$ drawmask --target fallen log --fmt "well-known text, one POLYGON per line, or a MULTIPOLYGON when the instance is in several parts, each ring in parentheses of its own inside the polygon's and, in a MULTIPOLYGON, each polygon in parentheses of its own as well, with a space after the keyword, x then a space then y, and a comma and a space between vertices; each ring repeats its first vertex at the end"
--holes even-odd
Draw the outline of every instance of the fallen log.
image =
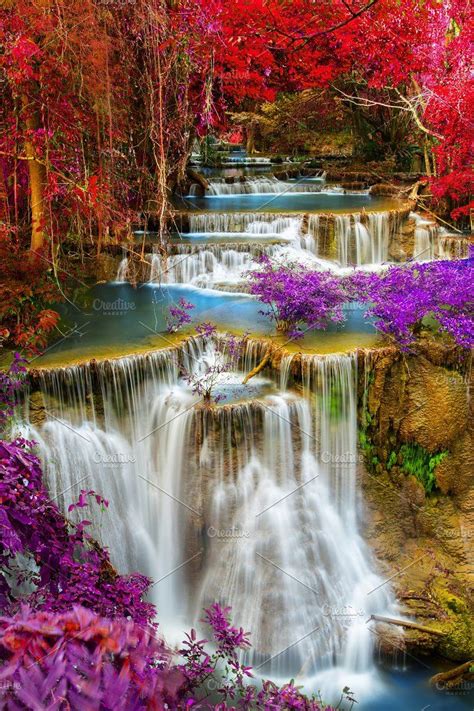
POLYGON ((195 182, 199 184, 205 191, 209 189, 209 184, 205 177, 201 174, 191 168, 188 167, 186 172, 189 178, 190 178, 195 182))
POLYGON ((453 688, 467 681, 472 681, 474 678, 474 660, 471 660, 445 672, 442 672, 435 675, 430 679, 430 683, 439 689, 444 688, 453 688))
POLYGON ((397 619, 380 616, 381 615, 372 614, 369 619, 369 621, 372 620, 389 624, 391 624, 431 634, 438 636, 445 636, 446 633, 426 626, 411 622, 397 619))
POLYGON ((245 377, 242 382, 243 385, 247 384, 250 379, 254 377, 260 372, 262 371, 269 361, 271 357, 273 349, 269 348, 265 355, 255 368, 252 369, 245 377))

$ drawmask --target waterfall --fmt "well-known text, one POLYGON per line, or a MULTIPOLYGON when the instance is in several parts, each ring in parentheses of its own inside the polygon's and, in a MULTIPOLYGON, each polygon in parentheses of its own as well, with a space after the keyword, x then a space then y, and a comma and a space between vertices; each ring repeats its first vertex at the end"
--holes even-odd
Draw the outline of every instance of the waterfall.
POLYGON ((352 215, 337 215, 335 219, 335 238, 339 265, 342 267, 372 265, 380 265, 388 260, 388 251, 391 234, 390 217, 390 212, 382 212, 378 213, 369 213, 363 223, 360 215, 356 213, 352 215))
POLYGON ((350 215, 337 215, 335 219, 335 236, 337 248, 338 261, 341 267, 347 267, 349 264, 350 246, 351 226, 351 219, 350 215))
MULTIPOLYGON (((294 221, 281 236, 278 244, 266 244, 260 242, 208 244, 204 247, 187 244, 174 245, 173 249, 178 253, 170 255, 165 259, 160 255, 156 254, 145 255, 145 263, 141 263, 141 279, 145 282, 159 284, 185 284, 205 288, 211 288, 220 284, 237 284, 242 281, 245 273, 257 267, 256 259, 263 253, 272 258, 293 261, 305 260, 316 268, 328 269, 332 266, 322 260, 315 260, 317 250, 316 241, 312 235, 299 232, 300 222, 294 221)), ((124 281, 128 275, 128 262, 122 259, 115 281, 124 281)))
POLYGON ((259 235, 280 235, 290 228, 297 228, 302 222, 302 216, 280 215, 269 213, 193 213, 189 215, 189 233, 194 234, 221 233, 239 233, 259 235))
MULTIPOLYGON (((187 284, 204 288, 211 287, 219 283, 226 284, 239 283, 246 272, 255 266, 254 261, 263 251, 271 257, 277 254, 277 245, 261 245, 257 243, 229 245, 211 244, 201 249, 188 245, 178 245, 175 250, 179 253, 167 256, 166 260, 157 254, 145 255, 145 259, 149 264, 149 268, 142 270, 144 282, 160 284, 187 284)), ((121 261, 116 279, 122 282, 127 275, 126 266, 121 261)), ((299 247, 299 240, 294 244, 299 247)))
POLYGON ((438 255, 440 259, 454 260, 459 259, 467 259, 469 255, 469 239, 453 235, 440 230, 438 241, 438 255))
POLYGON ((320 222, 320 215, 316 214, 310 214, 308 217, 308 225, 307 234, 302 237, 302 240, 304 240, 304 248, 309 250, 317 257, 319 253, 320 222))
MULTIPOLYGON (((283 359, 273 385, 264 379, 265 390, 253 395, 259 384, 251 381, 248 392, 241 386, 242 374, 227 374, 235 385, 236 400, 210 410, 194 406, 197 398, 180 378, 178 364, 197 375, 216 357, 213 344, 196 338, 173 350, 87 366, 74 366, 45 373, 39 380, 48 415, 41 429, 30 428, 28 435, 38 442, 51 494, 63 509, 78 498, 81 489, 94 489, 110 499, 110 507, 104 514, 92 506, 86 517, 93 521, 92 533, 110 548, 113 563, 126 573, 137 568, 157 581, 150 593, 158 608, 161 627, 169 638, 196 622, 201 607, 216 600, 233 606, 236 623, 252 631, 253 650, 244 657, 265 675, 277 678, 343 671, 347 677, 372 671, 373 638, 365 622, 372 612, 382 613, 392 604, 390 589, 375 573, 368 549, 359 532, 357 474, 356 359, 352 356, 304 356, 300 361, 302 392, 290 389, 294 369, 291 355, 283 359)), ((246 368, 259 358, 263 345, 251 340, 244 360, 246 368)))
POLYGON ((120 262, 117 273, 116 278, 116 282, 127 282, 128 269, 129 265, 128 258, 124 256, 120 262))
POLYGON ((312 193, 321 191, 322 182, 305 182, 299 181, 291 182, 287 182, 280 180, 274 176, 263 177, 244 177, 240 180, 234 181, 230 181, 223 178, 214 178, 209 181, 208 196, 224 196, 246 194, 274 194, 297 193, 312 193))
POLYGON ((209 286, 217 282, 237 282, 241 280, 243 273, 249 269, 253 258, 250 251, 238 251, 234 249, 228 249, 214 245, 212 249, 205 249, 184 255, 180 254, 168 256, 166 270, 155 271, 149 281, 159 282, 192 284, 198 286, 209 286))
POLYGON ((419 224, 415 229, 415 234, 413 256, 413 261, 428 261, 434 259, 434 252, 435 248, 434 239, 436 228, 434 225, 426 224, 427 225, 419 224))
POLYGON ((413 212, 409 216, 416 221, 413 254, 412 261, 429 261, 435 259, 444 259, 451 260, 468 258, 469 254, 469 239, 458 235, 449 234, 446 229, 417 213, 413 212))
MULTIPOLYGON (((366 672, 372 667, 373 637, 365 622, 369 616, 390 606, 392 594, 384 586, 374 591, 383 581, 372 571, 369 551, 358 531, 356 472, 358 459, 356 413, 355 362, 352 356, 336 356, 321 358, 307 357, 303 363, 304 398, 285 390, 268 397, 260 414, 261 427, 256 426, 254 410, 240 410, 238 421, 222 420, 219 439, 212 430, 207 437, 219 448, 210 455, 211 446, 207 440, 203 444, 214 481, 208 515, 212 530, 222 532, 221 539, 216 535, 208 544, 202 585, 196 610, 216 598, 239 611, 239 624, 252 631, 253 650, 245 656, 247 662, 273 678, 283 678, 305 670, 307 674, 341 666, 349 674, 366 672), (230 468, 226 446, 238 435, 243 443, 238 468, 230 468)), ((291 358, 283 360, 280 381, 281 387, 287 382, 291 358)))
POLYGON ((354 224, 354 228, 356 245, 356 262, 357 266, 374 262, 373 255, 373 243, 368 230, 358 219, 354 224))
POLYGON ((389 214, 384 212, 378 213, 369 213, 368 218, 368 230, 370 234, 372 242, 372 263, 381 264, 388 260, 388 252, 390 237, 390 221, 389 214))

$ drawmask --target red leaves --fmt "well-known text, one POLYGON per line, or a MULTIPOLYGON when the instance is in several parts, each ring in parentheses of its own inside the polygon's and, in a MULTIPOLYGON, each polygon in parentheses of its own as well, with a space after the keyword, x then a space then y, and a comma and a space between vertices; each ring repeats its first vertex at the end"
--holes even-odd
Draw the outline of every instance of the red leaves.
POLYGON ((39 311, 35 320, 31 326, 26 326, 20 323, 15 330, 15 340, 16 344, 23 348, 27 353, 36 354, 46 347, 48 340, 48 336, 58 323, 60 317, 57 312, 49 309, 39 311))

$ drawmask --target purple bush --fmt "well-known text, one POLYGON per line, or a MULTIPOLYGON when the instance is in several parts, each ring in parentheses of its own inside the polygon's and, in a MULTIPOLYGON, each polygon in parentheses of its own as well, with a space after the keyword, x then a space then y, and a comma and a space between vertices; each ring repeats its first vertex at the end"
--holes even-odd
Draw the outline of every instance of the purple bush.
POLYGON ((110 563, 108 552, 86 534, 87 520, 76 526, 66 520, 48 494, 43 482, 40 462, 31 450, 31 443, 19 439, 11 443, 0 441, 0 550, 6 575, 0 576, 0 608, 11 613, 22 601, 38 609, 60 612, 69 611, 73 605, 80 604, 105 617, 123 616, 144 624, 154 616, 154 607, 142 599, 151 581, 141 574, 119 576, 110 563), (17 561, 18 553, 27 558, 31 564, 19 569, 17 561), (20 593, 26 585, 28 592, 20 593))
POLYGON ((180 653, 185 663, 172 664, 173 656, 159 637, 155 628, 119 618, 113 620, 104 618, 80 606, 75 606, 67 614, 36 611, 24 605, 14 617, 0 617, 0 699, 2 707, 10 711, 30 708, 45 711, 58 711, 63 709, 131 711, 172 709, 181 710, 193 709, 222 711, 259 709, 263 711, 285 709, 304 711, 332 711, 317 699, 305 696, 292 682, 281 687, 265 680, 259 688, 246 684, 246 679, 252 676, 250 669, 238 663, 238 651, 249 646, 247 634, 231 625, 227 610, 216 604, 206 611, 206 620, 213 633, 212 651, 206 651, 206 640, 198 640, 194 629, 189 633, 180 653))
POLYGON ((182 327, 191 323, 192 319, 190 311, 195 308, 194 304, 185 300, 184 298, 180 298, 177 306, 173 306, 169 308, 169 315, 167 321, 167 325, 168 331, 172 333, 177 331, 182 327))
POLYGON ((0 695, 1 707, 7 709, 40 709, 47 711, 66 709, 88 710, 111 709, 118 711, 159 710, 165 708, 177 708, 178 689, 183 686, 184 676, 177 667, 171 668, 171 655, 152 627, 143 627, 134 622, 122 619, 112 620, 101 617, 83 607, 75 606, 70 612, 55 614, 24 607, 13 617, 0 617, 0 654, 2 661, 0 668, 0 695))
POLYGON ((413 343, 423 327, 449 334, 457 345, 468 348, 474 347, 474 275, 473 260, 436 262, 391 268, 384 272, 377 273, 356 272, 344 281, 349 296, 355 299, 369 304, 367 316, 373 318, 377 329, 394 340, 403 347, 407 347, 413 343))
POLYGON ((329 272, 315 272, 302 265, 274 266, 268 256, 262 255, 259 259, 260 269, 248 273, 251 293, 268 306, 267 310, 261 313, 269 316, 275 321, 277 329, 287 333, 292 337, 300 337, 305 329, 324 329, 330 321, 341 322, 345 319, 341 308, 347 299, 341 281, 329 272))
POLYGON ((5 424, 13 414, 17 396, 23 385, 24 377, 26 370, 24 365, 25 361, 18 353, 15 353, 13 362, 7 372, 0 371, 0 431, 3 429, 5 424))
POLYGON ((414 343, 422 328, 428 329, 433 333, 446 333, 461 347, 471 348, 474 344, 474 260, 446 261, 392 267, 380 273, 356 271, 350 276, 341 279, 325 272, 316 272, 300 265, 274 266, 266 255, 259 259, 262 268, 249 273, 251 293, 269 306, 266 312, 275 322, 278 330, 284 331, 294 338, 302 335, 303 330, 325 328, 330 321, 338 323, 344 320, 342 307, 345 302, 356 301, 369 305, 365 316, 373 319, 378 330, 404 348, 414 343))

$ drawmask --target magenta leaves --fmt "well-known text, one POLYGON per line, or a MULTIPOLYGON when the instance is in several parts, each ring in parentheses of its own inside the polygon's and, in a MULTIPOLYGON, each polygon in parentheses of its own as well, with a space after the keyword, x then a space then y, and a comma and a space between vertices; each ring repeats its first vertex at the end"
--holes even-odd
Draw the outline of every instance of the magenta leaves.
POLYGON ((149 585, 149 580, 141 574, 119 576, 111 565, 108 552, 100 547, 85 531, 88 522, 84 521, 75 526, 66 520, 48 494, 43 482, 39 460, 31 452, 31 443, 20 439, 10 443, 0 441, 0 469, 2 476, 0 483, 0 547, 5 575, 0 578, 0 605, 6 612, 14 611, 22 601, 40 609, 63 612, 78 603, 108 617, 122 616, 143 623, 149 622, 154 613, 154 607, 141 599, 149 585), (31 563, 18 571, 17 554, 21 554, 31 563), (29 592, 21 592, 26 582, 29 592))
POLYGON ((173 306, 169 308, 169 316, 167 322, 167 327, 169 332, 176 332, 182 327, 191 323, 192 318, 190 314, 190 311, 195 308, 194 304, 187 302, 184 298, 180 298, 177 306, 173 306))
POLYGON ((250 646, 247 633, 231 625, 228 608, 222 608, 216 603, 205 611, 205 621, 212 631, 213 643, 198 638, 194 629, 187 636, 180 654, 184 663, 174 665, 172 653, 158 636, 155 628, 121 618, 107 619, 79 606, 74 606, 71 611, 60 613, 34 610, 24 605, 13 617, 0 617, 0 655, 2 662, 0 669, 0 700, 4 709, 30 708, 57 711, 64 709, 131 711, 171 709, 181 710, 194 709, 222 711, 258 709, 262 711, 283 709, 305 711, 332 711, 318 699, 306 697, 292 682, 280 687, 270 681, 263 681, 260 687, 250 685, 251 669, 239 662, 240 652, 250 646))
POLYGON ((474 277, 473 260, 463 260, 455 262, 446 261, 391 268, 378 274, 357 272, 347 279, 346 286, 349 296, 369 305, 367 316, 374 319, 375 326, 382 333, 388 336, 405 349, 413 344, 423 329, 428 334, 444 333, 449 335, 457 345, 470 349, 474 344, 474 277))
POLYGON ((341 323, 344 319, 342 309, 346 296, 340 280, 327 272, 316 272, 298 264, 275 267, 267 255, 262 255, 259 260, 261 266, 259 270, 249 272, 250 284, 250 292, 269 307, 266 311, 262 311, 263 315, 268 315, 275 321, 277 330, 287 333, 292 337, 301 337, 304 331, 311 329, 324 329, 330 321, 341 323))
POLYGON ((4 428, 5 424, 14 413, 17 396, 23 385, 26 369, 24 365, 26 361, 17 353, 15 353, 13 362, 11 364, 8 372, 0 371, 0 431, 4 428))
POLYGON ((74 606, 71 612, 57 613, 36 611, 24 606, 13 618, 0 617, 0 647, 3 663, 0 672, 0 697, 2 708, 14 709, 25 708, 53 711, 61 709, 113 709, 117 711, 159 710, 168 707, 176 709, 177 689, 183 684, 184 676, 178 669, 170 667, 171 655, 152 627, 143 627, 134 622, 121 618, 114 620, 101 617, 83 607, 74 606))

